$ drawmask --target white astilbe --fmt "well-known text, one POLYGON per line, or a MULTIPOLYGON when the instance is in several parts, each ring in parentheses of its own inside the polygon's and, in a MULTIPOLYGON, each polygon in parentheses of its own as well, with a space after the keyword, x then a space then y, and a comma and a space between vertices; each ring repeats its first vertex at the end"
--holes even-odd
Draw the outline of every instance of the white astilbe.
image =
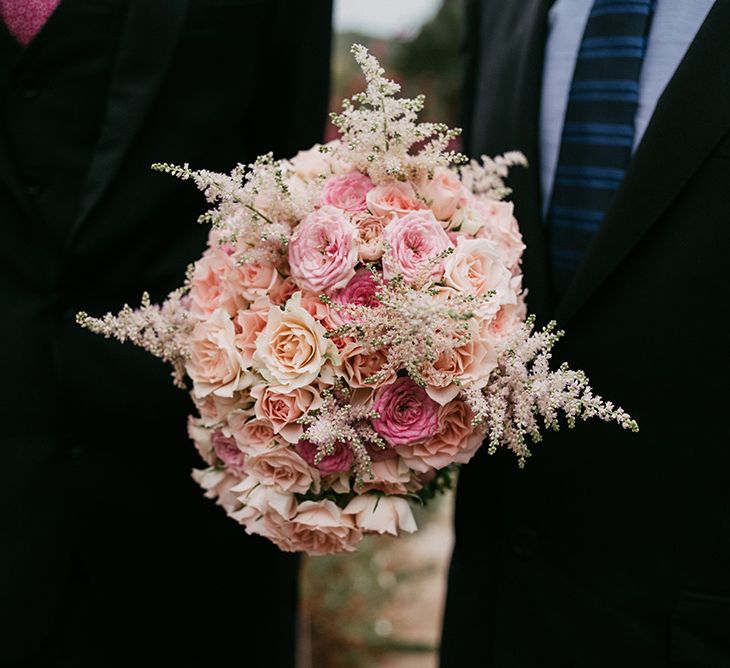
POLYGON ((188 356, 188 342, 195 320, 180 303, 188 288, 180 288, 169 295, 162 305, 151 304, 148 293, 143 293, 140 307, 133 310, 127 303, 118 314, 108 313, 100 318, 94 318, 82 311, 76 314, 76 323, 94 333, 100 334, 107 338, 113 337, 123 343, 129 341, 173 366, 172 376, 176 386, 184 388, 185 362, 188 356))
POLYGON ((400 90, 400 85, 384 77, 384 71, 377 60, 361 45, 355 44, 351 50, 365 77, 367 84, 366 90, 343 102, 341 114, 331 113, 331 120, 341 133, 341 144, 332 150, 336 158, 349 163, 358 170, 369 175, 376 184, 391 180, 417 180, 427 174, 432 174, 437 167, 463 162, 465 158, 460 154, 448 149, 449 144, 461 131, 440 123, 418 123, 418 113, 423 109, 425 98, 422 94, 412 99, 394 97, 400 90))
POLYGON ((473 159, 466 164, 458 167, 463 185, 475 194, 483 195, 492 200, 502 200, 511 193, 512 189, 505 185, 504 180, 508 175, 510 168, 516 166, 528 167, 527 158, 520 151, 512 151, 493 158, 485 155, 481 155, 481 162, 473 159))
POLYGON ((540 441, 542 427, 557 430, 560 426, 559 416, 563 414, 569 427, 573 427, 578 419, 587 420, 594 417, 606 421, 615 421, 623 428, 638 432, 638 424, 622 409, 594 394, 584 372, 571 370, 565 363, 556 370, 550 370, 551 349, 564 333, 556 330, 554 321, 540 332, 533 332, 534 318, 530 317, 525 324, 505 345, 499 357, 498 366, 492 373, 489 384, 484 388, 468 387, 461 392, 474 413, 474 425, 483 425, 488 429, 489 453, 494 453, 498 447, 505 447, 513 451, 518 457, 520 468, 531 454, 525 437, 536 443, 540 441))
POLYGON ((353 336, 368 350, 383 349, 387 361, 378 372, 365 379, 365 383, 375 383, 403 369, 419 386, 426 387, 428 376, 433 377, 433 365, 441 355, 464 345, 470 340, 469 323, 479 305, 492 298, 491 294, 481 297, 455 292, 450 298, 438 297, 438 290, 429 283, 417 288, 409 285, 399 275, 386 283, 376 271, 372 272, 377 285, 376 297, 380 306, 339 305, 321 296, 330 306, 351 321, 330 333, 330 337, 353 336))
POLYGON ((298 421, 308 426, 299 439, 308 441, 317 446, 314 462, 318 466, 324 458, 334 454, 338 443, 350 448, 354 454, 356 481, 360 485, 366 480, 373 480, 372 461, 367 449, 367 444, 382 450, 387 447, 385 442, 372 426, 371 421, 379 416, 377 412, 363 405, 354 405, 350 403, 350 396, 345 387, 337 386, 332 390, 325 390, 322 394, 322 403, 319 408, 306 414, 298 421))

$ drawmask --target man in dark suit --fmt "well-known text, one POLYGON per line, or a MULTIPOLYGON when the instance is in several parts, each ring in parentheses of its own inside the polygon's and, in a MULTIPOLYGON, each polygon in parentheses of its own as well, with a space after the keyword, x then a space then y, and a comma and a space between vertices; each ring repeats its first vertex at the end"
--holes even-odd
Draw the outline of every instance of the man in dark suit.
POLYGON ((26 13, 33 4, 4 1, 0 33, 0 306, 0 355, 3 481, 0 502, 0 666, 129 666, 149 663, 160 666, 293 665, 297 561, 258 537, 250 537, 209 500, 190 478, 191 467, 200 464, 185 433, 191 399, 171 385, 168 369, 141 350, 107 341, 79 328, 73 319, 79 309, 98 314, 137 302, 145 289, 157 300, 183 281, 186 266, 204 249, 207 229, 194 223, 205 202, 193 185, 149 171, 152 162, 167 161, 225 171, 271 149, 282 158, 321 139, 327 105, 331 1, 239 0, 63 0, 30 41, 26 13))
POLYGON ((517 215, 527 246, 523 264, 529 307, 542 324, 553 318, 568 332, 555 354, 587 372, 597 393, 622 405, 640 424, 639 435, 596 421, 548 435, 522 471, 507 452, 490 458, 482 451, 460 474, 455 523, 456 533, 441 651, 443 668, 478 666, 510 667, 730 667, 730 454, 724 421, 729 360, 723 349, 730 226, 730 0, 643 3, 606 0, 472 0, 467 3, 466 153, 474 156, 524 150, 532 166, 511 176, 517 215), (593 34, 597 18, 628 12, 654 19, 642 36, 593 34), (603 80, 581 68, 604 56, 618 55, 629 72, 628 58, 645 57, 639 78, 624 74, 603 80), (589 121, 575 103, 582 99, 608 107, 621 100, 632 118, 589 121), (621 145, 627 149, 625 167, 587 166, 584 157, 600 162, 621 145), (601 210, 600 194, 586 195, 586 187, 610 191, 601 210))

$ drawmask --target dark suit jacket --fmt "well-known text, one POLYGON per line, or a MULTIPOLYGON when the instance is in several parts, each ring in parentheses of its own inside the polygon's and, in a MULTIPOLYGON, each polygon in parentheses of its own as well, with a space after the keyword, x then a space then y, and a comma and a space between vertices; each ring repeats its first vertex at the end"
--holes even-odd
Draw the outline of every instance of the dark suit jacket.
MULTIPOLYGON (((38 665, 62 665, 61 654, 72 665, 136 665, 140 655, 164 665, 213 665, 237 657, 250 665, 292 665, 293 657, 297 560, 257 537, 250 537, 202 494, 190 477, 191 466, 200 464, 186 435, 186 416, 193 407, 187 394, 171 386, 168 368, 139 349, 105 340, 80 329, 73 320, 80 309, 96 315, 137 302, 145 289, 157 300, 183 282, 186 265, 203 251, 207 229, 194 223, 206 203, 193 184, 150 172, 150 163, 164 161, 226 171, 271 149, 282 158, 321 140, 327 107, 331 0, 64 0, 23 57, 22 66, 0 76, 3 126, 0 130, 0 401, 3 480, 0 495, 0 666, 42 654, 38 665), (49 104, 48 122, 54 120, 53 105, 86 112, 86 99, 71 100, 52 74, 65 64, 54 54, 77 38, 78 21, 112 6, 121 11, 107 89, 90 91, 103 100, 98 137, 89 150, 87 170, 69 220, 54 220, 54 203, 20 171, 7 130, 25 112, 15 104, 49 104)), ((53 138, 37 152, 61 163, 53 138)), ((64 179, 62 168, 47 178, 64 179)), ((22 140, 32 146, 32 132, 22 140)))
POLYGON ((730 208, 730 0, 717 1, 664 93, 606 218, 573 282, 556 308, 552 308, 539 186, 538 124, 548 0, 473 0, 467 5, 466 151, 473 156, 520 148, 533 166, 511 177, 518 218, 527 244, 524 267, 529 307, 543 323, 553 317, 568 333, 556 350, 556 365, 562 358, 587 371, 597 392, 625 407, 638 421, 642 432, 636 436, 612 424, 586 423, 545 438, 521 472, 511 455, 479 456, 461 471, 456 512, 456 544, 452 562, 442 650, 442 667, 503 666, 507 667, 730 666, 730 451, 724 422, 730 366, 724 350, 730 208))

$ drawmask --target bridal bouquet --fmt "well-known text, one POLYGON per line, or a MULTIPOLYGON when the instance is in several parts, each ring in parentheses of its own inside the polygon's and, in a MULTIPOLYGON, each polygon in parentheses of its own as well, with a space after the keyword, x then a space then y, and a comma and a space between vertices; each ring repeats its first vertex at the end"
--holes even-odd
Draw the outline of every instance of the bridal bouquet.
POLYGON ((154 168, 195 182, 212 206, 201 220, 211 224, 208 248, 190 269, 184 286, 157 307, 144 295, 141 306, 97 319, 80 312, 78 322, 92 331, 133 342, 173 365, 175 382, 182 387, 189 376, 197 415, 189 418, 189 434, 206 466, 192 473, 205 492, 249 532, 267 537, 284 550, 322 554, 353 550, 365 534, 416 531, 409 500, 424 502, 449 486, 456 466, 469 462, 479 447, 512 449, 521 466, 529 455, 528 441, 539 441, 541 428, 557 428, 559 412, 571 427, 577 419, 596 417, 638 429, 626 413, 593 394, 583 373, 549 368, 550 350, 560 335, 552 326, 537 332, 526 315, 520 263, 524 247, 503 180, 510 167, 526 162, 519 152, 470 162, 448 148, 457 131, 440 124, 417 122, 424 98, 397 99, 398 89, 363 46, 351 49, 365 76, 368 88, 343 103, 343 112, 332 117, 341 139, 276 162, 269 154, 226 175, 164 164, 154 168))

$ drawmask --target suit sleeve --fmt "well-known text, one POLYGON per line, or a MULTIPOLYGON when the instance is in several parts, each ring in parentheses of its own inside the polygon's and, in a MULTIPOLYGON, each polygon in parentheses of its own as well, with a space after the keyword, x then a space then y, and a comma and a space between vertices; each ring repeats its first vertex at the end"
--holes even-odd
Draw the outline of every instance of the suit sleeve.
POLYGON ((279 0, 274 11, 268 44, 264 47, 266 52, 257 103, 252 117, 249 121, 251 147, 257 156, 273 150, 277 158, 289 157, 323 139, 327 117, 330 87, 330 58, 332 35, 332 0, 279 0))

